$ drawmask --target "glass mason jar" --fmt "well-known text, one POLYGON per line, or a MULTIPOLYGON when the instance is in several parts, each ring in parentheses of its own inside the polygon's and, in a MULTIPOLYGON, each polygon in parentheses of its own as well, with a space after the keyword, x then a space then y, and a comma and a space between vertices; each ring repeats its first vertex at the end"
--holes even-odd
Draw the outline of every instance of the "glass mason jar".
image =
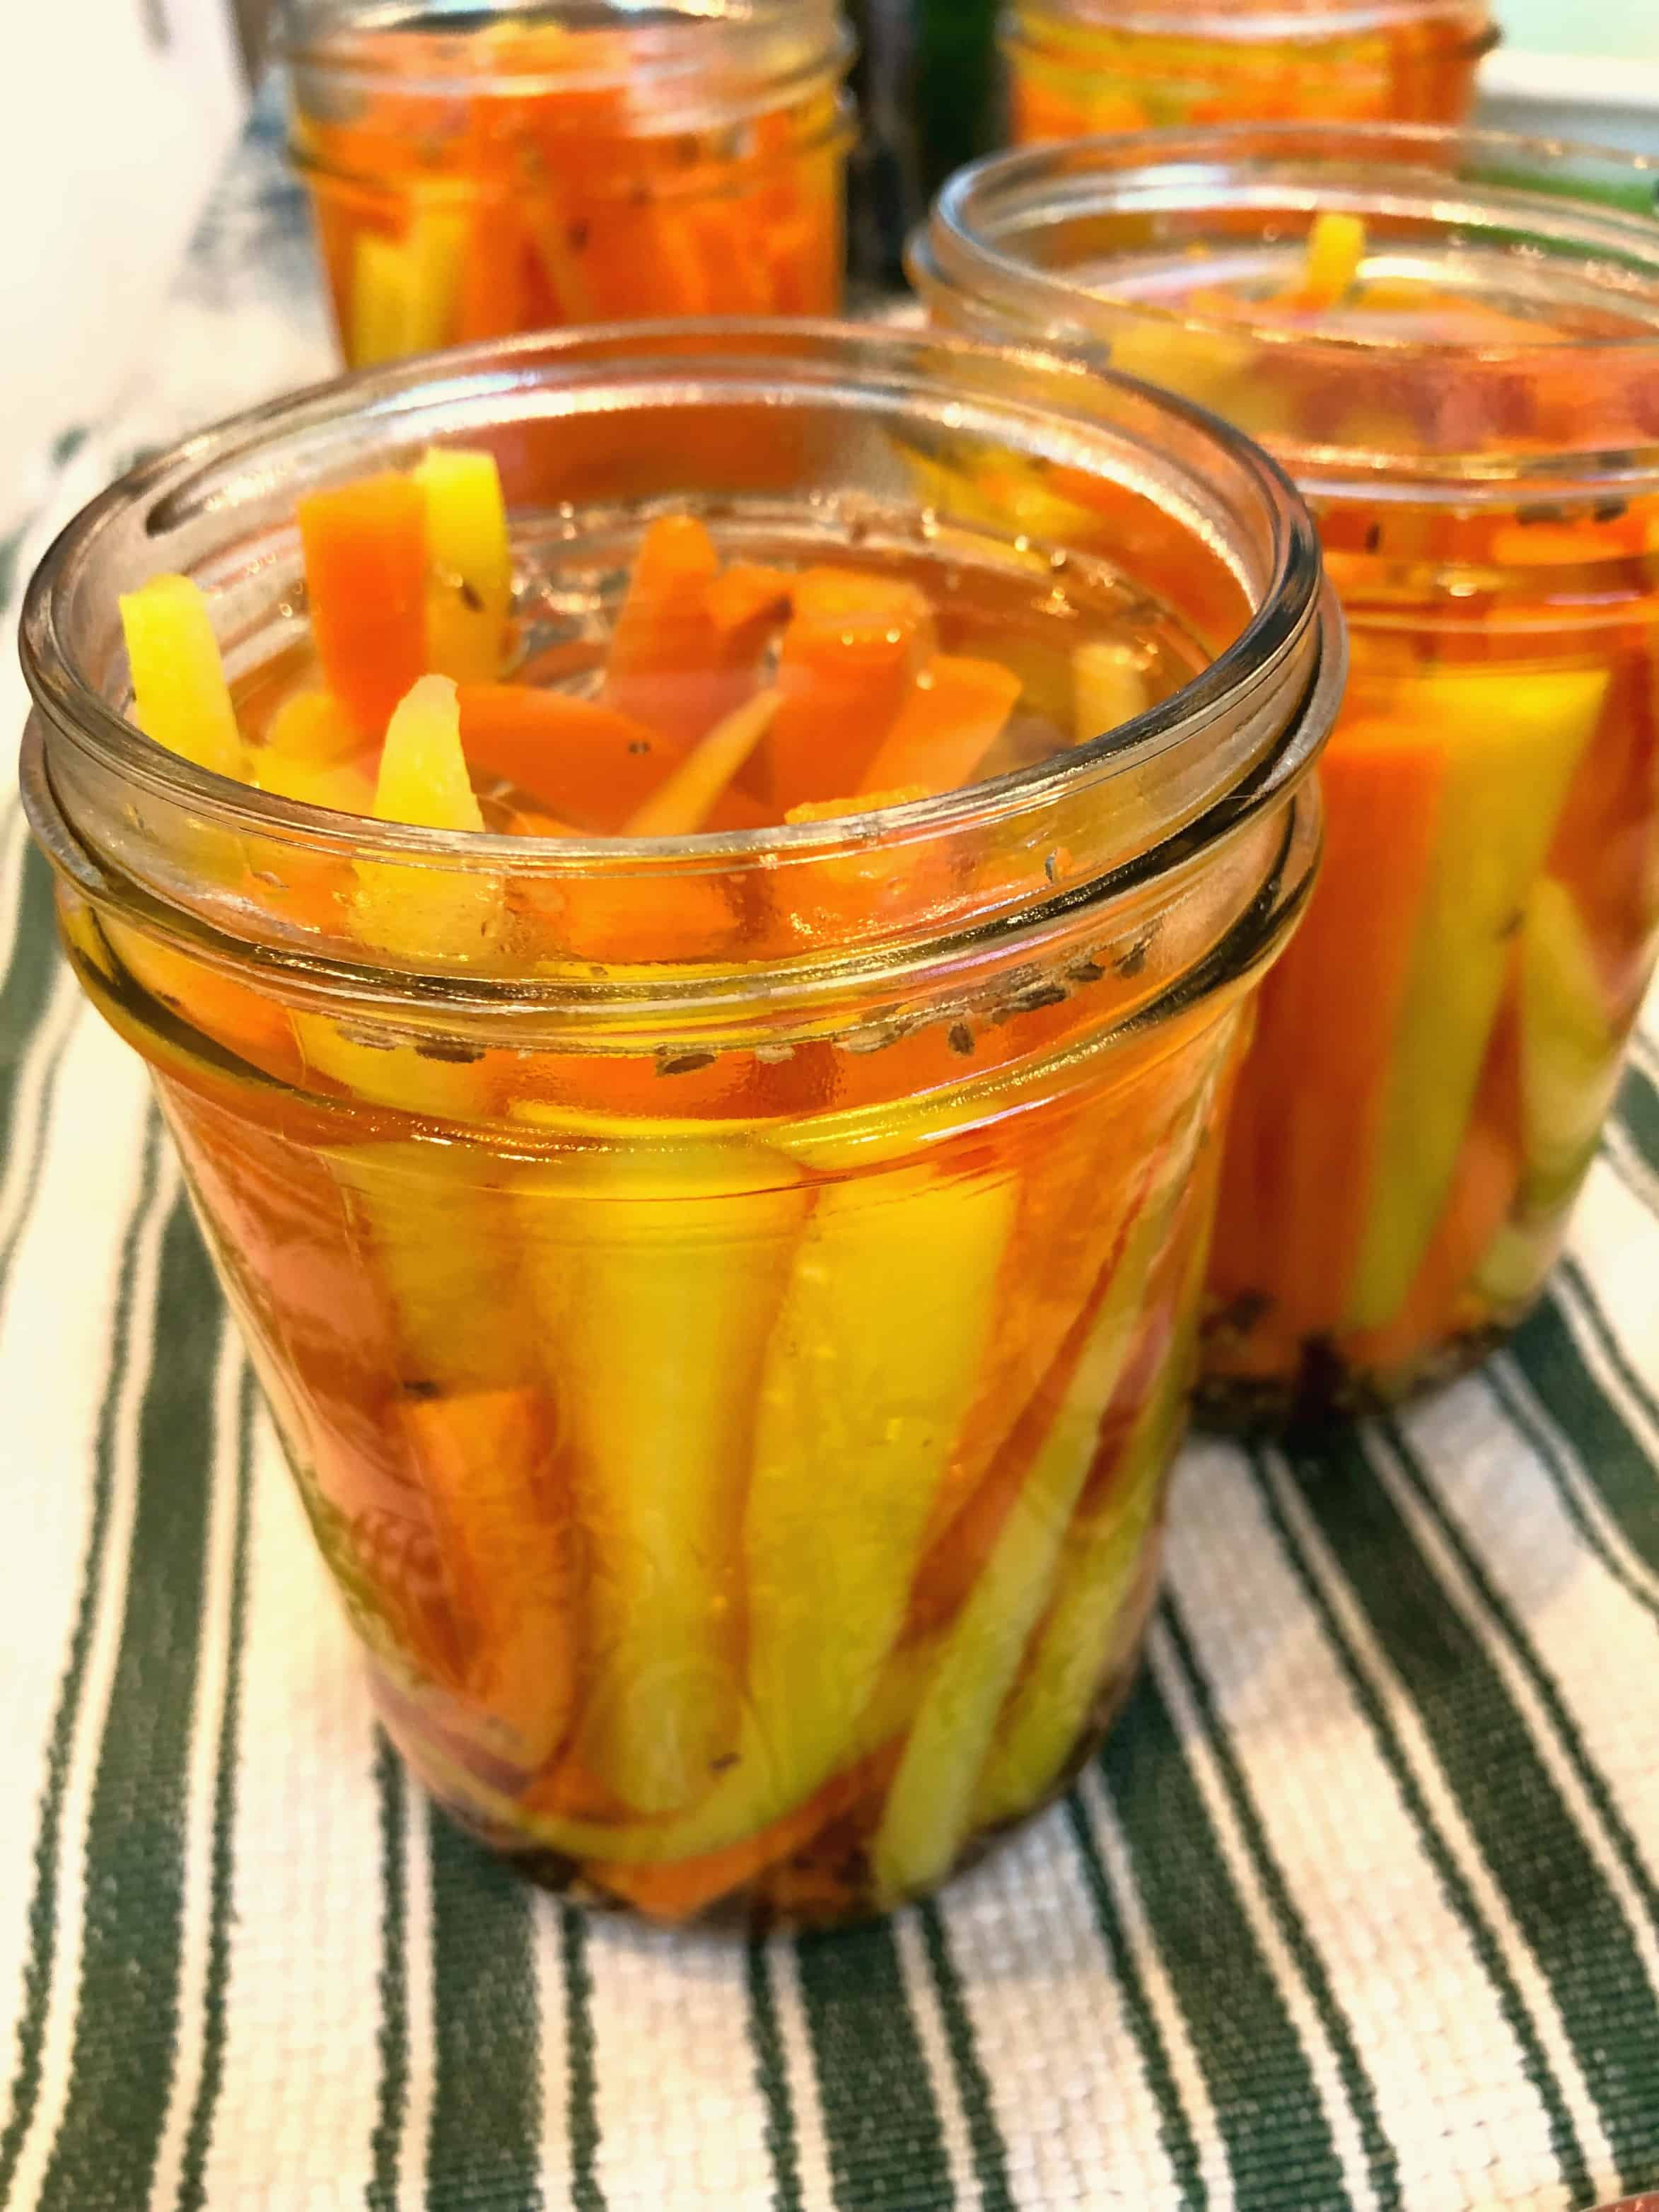
POLYGON ((1464 119, 1474 100, 1477 64, 1499 38, 1487 0, 1236 0, 1190 10, 1134 0, 1012 0, 1004 39, 1010 79, 1012 143, 1027 145, 1157 127, 1241 121, 1344 120, 1455 123, 1464 119))
POLYGON ((230 423, 143 467, 82 513, 34 578, 23 623, 33 717, 23 773, 31 820, 57 871, 64 939, 86 990, 147 1060, 322 1551, 367 1655, 386 1726, 416 1773, 465 1826, 557 1887, 675 1921, 724 1907, 833 1922, 919 1892, 1064 1784, 1126 1689, 1152 1593, 1165 1475, 1185 1415, 1226 1091, 1260 979, 1306 901, 1319 840, 1313 761, 1340 696, 1343 641, 1308 518, 1270 462, 1185 404, 1041 356, 830 325, 770 324, 543 336, 348 380, 230 423), (1122 676, 1183 641, 1188 660, 1119 726, 971 787, 854 816, 674 839, 514 836, 412 829, 296 805, 193 768, 131 726, 116 597, 161 568, 198 580, 243 702, 308 659, 295 497, 440 444, 489 448, 505 480, 526 664, 580 690, 612 625, 621 566, 653 512, 696 510, 725 548, 773 562, 857 556, 898 567, 1039 691, 1094 648, 1122 676), (1036 510, 1051 477, 1083 501, 1074 540, 1045 540, 1036 510), (356 924, 368 893, 397 932, 370 949, 356 924))
POLYGON ((544 0, 526 9, 485 5, 459 13, 398 0, 289 0, 283 44, 291 95, 290 155, 307 185, 343 352, 353 368, 539 327, 651 317, 835 313, 843 286, 843 179, 853 128, 843 84, 852 44, 835 0, 669 0, 644 10, 621 0, 544 0))
POLYGON ((1387 1403, 1476 1363, 1538 1298, 1598 1141, 1659 939, 1659 233, 1650 216, 1659 169, 1619 156, 1485 135, 1391 128, 1267 127, 1097 144, 988 162, 946 191, 915 267, 938 318, 1044 335, 1202 398, 1271 447, 1309 497, 1351 629, 1352 682, 1323 768, 1328 858, 1309 922, 1264 997, 1258 1042, 1241 1090, 1218 1232, 1203 1403, 1215 1419, 1273 1425, 1387 1403), (1335 247, 1346 264, 1320 297, 1318 263, 1335 247))

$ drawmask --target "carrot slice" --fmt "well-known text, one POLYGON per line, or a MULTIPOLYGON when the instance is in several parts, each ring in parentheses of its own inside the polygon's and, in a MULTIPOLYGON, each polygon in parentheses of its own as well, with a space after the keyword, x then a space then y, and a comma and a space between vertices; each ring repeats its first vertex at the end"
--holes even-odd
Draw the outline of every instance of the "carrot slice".
POLYGON ((1471 1279, 1515 1207, 1525 1170, 1519 996, 1520 961, 1518 953, 1482 1073, 1474 1110, 1446 1201, 1403 1305, 1385 1324, 1345 1340, 1344 1351, 1354 1364, 1375 1370, 1385 1376, 1437 1348, 1456 1329, 1459 1307, 1471 1279))
POLYGON ((297 507, 310 609, 313 641, 327 684, 367 736, 380 737, 392 710, 425 671, 427 551, 425 497, 411 478, 388 471, 301 498, 297 507))
POLYGON ((533 802, 535 810, 589 834, 615 834, 687 757, 687 745, 617 708, 561 691, 496 684, 474 684, 459 687, 462 745, 473 775, 503 779, 533 802))
POLYGON ((725 635, 743 629, 763 617, 781 617, 790 606, 793 580, 787 572, 758 564, 734 562, 708 587, 707 609, 717 629, 725 635))
POLYGON ((635 836, 671 836, 692 834, 704 828, 714 807, 775 720, 781 703, 781 695, 775 690, 760 693, 723 719, 677 767, 656 792, 628 819, 627 830, 635 836))
POLYGON ((183 575, 158 575, 119 600, 120 612, 135 696, 135 717, 148 737, 199 766, 233 778, 240 774, 241 739, 207 602, 198 586, 183 575))
POLYGON ((497 1389, 405 1402, 403 1411, 438 1531, 445 1568, 468 1644, 465 1687, 506 1735, 514 1762, 537 1768, 550 1756, 568 1729, 574 1700, 574 1556, 572 1528, 545 1494, 545 1471, 553 1456, 556 1432, 550 1408, 530 1389, 497 1389))
MULTIPOLYGON (((805 803, 836 799, 861 785, 911 686, 917 642, 916 623, 875 612, 862 615, 803 607, 798 587, 796 615, 784 635, 777 668, 781 707, 757 761, 757 779, 762 794, 780 815, 805 803)), ((881 780, 890 785, 909 779, 888 774, 881 780)))
POLYGON ((1019 677, 996 661, 936 654, 918 677, 885 738, 866 768, 860 787, 871 793, 920 784, 931 792, 942 792, 971 781, 986 754, 1002 732, 1023 689, 1019 677))
POLYGON ((664 1865, 594 1863, 586 1869, 591 1879, 658 1920, 675 1922, 689 1919, 807 1847, 821 1832, 853 1808, 874 1787, 880 1771, 891 1764, 891 1753, 879 1753, 832 1778, 815 1796, 751 1836, 717 1851, 664 1865))
POLYGON ((1253 1292, 1270 1297, 1273 1329, 1291 1338, 1334 1328, 1343 1313, 1368 1213, 1389 1065, 1415 951, 1420 908, 1436 842, 1446 757, 1443 738, 1393 723, 1366 720, 1338 731, 1322 764, 1326 812, 1326 861, 1304 925, 1263 987, 1254 1054, 1239 1090, 1224 1170, 1212 1286, 1224 1299, 1253 1292))
POLYGON ((604 696, 606 704, 650 726, 684 747, 694 742, 743 701, 755 682, 754 656, 746 651, 734 659, 733 640, 720 632, 708 609, 708 592, 719 572, 719 556, 707 528, 693 516, 665 516, 653 525, 640 548, 628 592, 614 628, 604 696))

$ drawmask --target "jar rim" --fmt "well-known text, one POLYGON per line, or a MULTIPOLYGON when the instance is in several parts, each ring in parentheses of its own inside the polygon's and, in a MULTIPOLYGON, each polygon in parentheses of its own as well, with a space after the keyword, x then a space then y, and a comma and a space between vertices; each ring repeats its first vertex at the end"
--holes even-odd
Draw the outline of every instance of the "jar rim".
POLYGON ((1137 881, 1167 870, 1304 775, 1334 717, 1343 659, 1339 625, 1325 592, 1313 523, 1282 471, 1239 434, 1185 401, 1038 349, 842 322, 737 321, 647 324, 524 336, 346 376, 230 418, 132 470, 84 508, 49 549, 27 588, 20 653, 48 755, 44 769, 70 832, 81 836, 75 804, 64 804, 52 761, 59 754, 119 793, 141 795, 229 837, 257 836, 309 853, 444 872, 495 869, 542 881, 600 873, 626 880, 781 868, 866 852, 872 840, 946 840, 1094 805, 1115 778, 1132 770, 1203 778, 1179 856, 1153 843, 1113 881, 1137 881), (1167 701, 1086 744, 980 784, 833 821, 659 839, 507 837, 368 821, 279 799, 194 765, 145 738, 112 702, 91 655, 111 656, 114 592, 168 565, 168 546, 221 541, 258 499, 289 515, 296 489, 280 468, 308 468, 307 482, 339 481, 370 465, 346 434, 368 422, 386 453, 417 450, 441 428, 462 435, 469 422, 514 420, 582 395, 617 405, 677 374, 689 385, 699 375, 772 408, 796 392, 850 397, 862 378, 873 408, 911 390, 920 420, 948 407, 1061 452, 1107 453, 1154 424, 1253 499, 1271 541, 1246 595, 1249 617, 1206 666, 1167 701), (1273 735, 1246 760, 1237 733, 1249 714, 1263 726, 1278 713, 1273 735))
POLYGON ((711 35, 720 34, 731 56, 751 50, 768 83, 845 73, 856 50, 853 34, 833 0, 540 0, 509 9, 483 1, 371 0, 342 12, 333 0, 289 0, 273 46, 291 72, 321 76, 340 88, 368 90, 386 86, 390 37, 401 33, 421 38, 431 56, 428 72, 396 71, 396 89, 411 98, 452 95, 462 86, 469 98, 532 98, 544 94, 592 94, 702 76, 709 67, 711 35), (626 52, 554 69, 479 65, 480 43, 497 23, 516 28, 567 28, 574 38, 625 35, 626 52))
MULTIPOLYGON (((1659 223, 1633 208, 1659 206, 1659 160, 1584 144, 1449 125, 1283 122, 1186 126, 1082 139, 992 155, 962 171, 945 185, 908 254, 911 278, 925 294, 946 289, 989 313, 981 330, 1018 329, 1049 345, 1093 342, 1097 364, 1110 359, 1112 334, 1130 325, 1183 342, 1245 339, 1258 349, 1264 369, 1293 360, 1339 388, 1404 368, 1425 373, 1449 364, 1497 393, 1504 378, 1568 352, 1593 375, 1584 399, 1606 400, 1608 421, 1626 432, 1584 450, 1595 474, 1643 480, 1659 475, 1659 421, 1625 422, 1628 366, 1659 367, 1659 223), (1525 220, 1542 243, 1531 272, 1544 281, 1591 270, 1632 325, 1620 332, 1561 334, 1547 325, 1493 342, 1393 331, 1294 325, 1242 300, 1224 315, 1112 289, 1109 262, 1080 282, 1042 262, 1035 242, 1063 223, 1127 214, 1281 213, 1303 218, 1327 207, 1411 220, 1439 239, 1468 244, 1485 228, 1494 237, 1525 220), (1623 193, 1622 206, 1589 195, 1623 193)), ((1492 465, 1524 474, 1521 456, 1473 448, 1464 452, 1363 456, 1367 472, 1475 477, 1492 465)), ((1315 459, 1264 434, 1299 483, 1307 484, 1315 459)), ((1340 467, 1340 446, 1319 456, 1327 467, 1340 467)))

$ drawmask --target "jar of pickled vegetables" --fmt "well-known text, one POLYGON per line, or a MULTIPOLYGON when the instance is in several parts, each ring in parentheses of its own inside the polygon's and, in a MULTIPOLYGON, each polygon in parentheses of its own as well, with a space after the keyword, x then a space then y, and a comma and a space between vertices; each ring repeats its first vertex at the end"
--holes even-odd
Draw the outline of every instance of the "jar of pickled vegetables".
POLYGON ((346 362, 356 367, 533 328, 662 316, 835 313, 843 281, 843 178, 853 130, 843 84, 852 44, 835 0, 667 0, 643 9, 625 0, 541 0, 528 8, 484 5, 459 14, 396 0, 289 0, 284 50, 291 91, 291 156, 309 187, 323 261, 346 362))
POLYGON ((1478 1361, 1539 1297, 1596 1146, 1659 945, 1659 237, 1650 213, 1659 168, 1608 154, 1429 131, 1261 127, 1004 159, 946 191, 917 268, 945 319, 1018 325, 1199 397, 1272 446, 1310 499, 1352 630, 1352 683, 1323 769, 1328 857, 1308 924, 1264 994, 1257 1045, 1242 1085, 1218 1224, 1204 1398, 1216 1418, 1273 1425, 1387 1403, 1478 1361))
POLYGON ((27 804, 58 875, 64 933, 86 991, 147 1060, 322 1551, 368 1657, 386 1725, 418 1775, 471 1831, 557 1887, 673 1921, 725 1908, 833 1922, 915 1894, 1061 1787, 1125 1690, 1152 1592, 1165 1474, 1184 1418, 1228 1085, 1259 980, 1306 901, 1319 836, 1311 764, 1340 691, 1342 640, 1307 517, 1270 463, 1183 404, 1037 355, 820 325, 556 335, 354 380, 208 434, 115 486, 59 540, 28 598, 27 804))
POLYGON ((1013 143, 1025 145, 1170 125, 1273 120, 1459 122, 1473 104, 1477 64, 1499 38, 1488 0, 1213 0, 1194 10, 1133 0, 1013 0, 1005 32, 1013 143))

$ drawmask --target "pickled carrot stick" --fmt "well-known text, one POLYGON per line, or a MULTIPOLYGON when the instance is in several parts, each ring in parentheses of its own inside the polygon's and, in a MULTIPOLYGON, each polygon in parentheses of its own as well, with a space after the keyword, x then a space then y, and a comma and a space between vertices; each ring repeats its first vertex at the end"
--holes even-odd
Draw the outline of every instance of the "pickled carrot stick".
POLYGON ((944 1877, 969 1833, 975 1789, 1004 1705, 1029 1639, 1047 1604, 1073 1514, 1096 1460, 1103 1419, 1133 1347, 1146 1285, 1171 1224, 1171 1188, 1176 1202, 1189 1159, 1183 1146, 1178 1162, 1170 1149, 1153 1165, 1123 1249, 1110 1265, 1097 1304, 1083 1326, 1083 1350, 1054 1419, 988 1559, 948 1632, 902 1756, 871 1856, 878 1895, 892 1903, 944 1877))
POLYGON ((1300 281, 1288 296, 1287 305, 1314 312, 1338 305, 1355 283, 1364 258, 1367 241, 1364 222, 1357 215, 1330 210, 1319 210, 1310 230, 1300 281))
MULTIPOLYGON (((481 958, 493 940, 503 908, 500 878, 465 865, 362 860, 356 864, 357 887, 352 910, 353 928, 366 944, 409 957, 463 961, 481 958)), ((469 780, 462 747, 457 688, 448 678, 422 677, 398 704, 386 728, 373 811, 382 821, 458 833, 483 830, 483 816, 469 780)))
POLYGON ((510 195, 504 193, 483 200, 472 215, 469 238, 463 260, 456 305, 456 340, 462 343, 513 334, 530 325, 526 308, 524 261, 530 248, 522 222, 510 195))
POLYGON ((1622 1022, 1638 1002, 1647 971, 1650 933, 1659 918, 1659 693, 1650 661, 1632 656, 1616 670, 1602 717, 1569 791, 1549 856, 1549 874, 1568 886, 1580 912, 1603 984, 1607 1018, 1622 1022))
POLYGON ((1077 744, 1086 744, 1135 718, 1151 705, 1150 688, 1142 656, 1133 646, 1117 641, 1096 641, 1078 647, 1072 655, 1073 690, 1073 736, 1077 744))
POLYGON ((1612 1019, 1594 941, 1572 891, 1554 876, 1545 876, 1533 888, 1522 933, 1519 976, 1521 1089, 1528 1200, 1535 1210, 1558 1208, 1572 1194, 1589 1166, 1620 1080, 1623 1039, 1620 1026, 1612 1019))
POLYGON ((361 750, 362 739, 355 724, 334 696, 325 690, 298 693, 283 702, 270 719, 264 742, 266 750, 295 759, 331 764, 361 750))
POLYGON ((522 181, 515 203, 517 214, 541 272, 552 294, 560 319, 568 324, 593 319, 596 311, 594 294, 580 258, 571 244, 573 225, 565 186, 533 149, 523 149, 522 181))
POLYGON ((367 766, 350 759, 326 762, 301 758, 269 746, 254 750, 248 761, 248 780, 252 787, 295 802, 363 817, 373 811, 376 782, 367 766))
POLYGON ((929 786, 919 783, 879 788, 850 796, 815 802, 805 802, 788 810, 784 818, 787 825, 798 826, 854 817, 873 811, 912 804, 931 795, 929 786))
POLYGON ((585 1765, 629 1805, 647 1814, 678 1811, 708 1794, 738 1738, 741 1593, 736 1577, 744 1484, 763 1360, 808 1203, 793 1163, 767 1148, 715 1139, 665 1146, 655 1166, 604 1155, 524 1171, 518 1188, 526 1280, 550 1383, 561 1408, 570 1483, 583 1536, 591 1653, 577 1747, 585 1765))
POLYGON ((997 1725, 995 1738, 976 1784, 969 1826, 975 1830, 1016 1817, 1040 1802, 1078 1743, 1113 1663, 1128 1659, 1141 1622, 1133 1597, 1142 1577, 1155 1572, 1154 1524, 1169 1467, 1184 1425, 1194 1358, 1206 1245, 1201 1237, 1188 1237, 1185 1279, 1172 1285, 1173 1311, 1154 1316, 1119 1388, 1117 1406, 1103 1427, 1108 1437, 1120 1409, 1129 1417, 1121 1444, 1086 1486, 1067 1535, 1050 1603, 1035 1632, 997 1725))
POLYGON ((146 992, 174 1012, 179 1020, 268 1073, 289 1081, 301 1074, 302 1062, 287 1009, 264 994, 229 975, 108 915, 100 926, 123 966, 146 992))
POLYGON ((789 611, 794 580, 789 573, 762 565, 740 562, 732 563, 709 585, 705 599, 708 612, 717 629, 725 635, 743 629, 765 617, 781 617, 789 611))
POLYGON ((614 835, 687 757, 686 745, 613 707, 561 691, 501 684, 461 684, 458 695, 462 747, 475 778, 497 777, 512 785, 539 810, 582 832, 614 835))
POLYGON ((1103 1097, 1069 1140, 1057 1134, 1048 1158, 1027 1170, 998 1288, 1000 1326, 945 1484, 939 1492, 911 1601, 911 1629, 950 1617, 989 1554, 1082 1352, 1079 1320, 1096 1302, 1146 1194, 1140 1163, 1153 1153, 1178 1074, 1162 1069, 1154 1072, 1155 1099, 1131 1093, 1103 1097))
POLYGON ((439 1747, 428 1745, 427 1763, 462 1799, 521 1834, 573 1858, 592 1858, 612 1865, 661 1866, 708 1856, 758 1834, 816 1794, 836 1773, 848 1771, 889 1748, 908 1727, 937 1654, 938 1638, 924 1638, 893 1651, 863 1710, 855 1716, 840 1751, 805 1784, 798 1768, 781 1761, 755 1714, 745 1711, 736 1750, 708 1796, 690 1810, 667 1818, 608 1821, 560 1809, 581 1769, 566 1755, 550 1774, 509 1794, 448 1759, 439 1747))
POLYGON ((198 586, 183 575, 157 575, 118 602, 133 687, 135 718, 146 736, 196 765, 232 778, 241 774, 242 741, 207 602, 198 586))
POLYGON ((1024 689, 1018 676, 999 662, 938 653, 921 670, 881 744, 860 778, 860 787, 866 793, 917 784, 932 792, 945 792, 973 781, 987 752, 1000 735, 1024 689))
POLYGON ((527 1770, 544 1764, 572 1722, 576 1682, 574 1531, 548 1483, 556 1430, 552 1408, 533 1390, 520 1388, 410 1401, 403 1408, 424 1489, 433 1506, 443 1562, 467 1649, 464 1686, 505 1739, 494 1747, 527 1770))
POLYGON ((1271 1328, 1289 1339, 1333 1328, 1345 1310, 1369 1207, 1389 1065, 1415 953, 1417 928, 1438 830, 1448 748, 1443 733, 1370 719, 1337 729, 1321 764, 1326 825, 1325 860, 1304 924, 1261 988, 1254 1057, 1232 1114, 1215 1239, 1215 1285, 1221 1297, 1251 1291, 1268 1297, 1271 1328))
POLYGON ((466 219, 455 210, 417 207, 402 238, 394 240, 368 230, 359 234, 355 250, 348 348, 353 367, 361 368, 441 347, 449 341, 467 238, 466 219))
POLYGON ((604 695, 605 703, 650 726, 685 748, 740 702, 754 685, 754 669, 746 657, 733 663, 732 641, 715 628, 707 595, 719 572, 719 556, 707 528, 693 516, 661 518, 648 529, 637 556, 627 594, 613 629, 604 695))
POLYGON ((592 1863, 584 1869, 588 1878, 659 1921, 686 1921, 810 1845, 815 1838, 879 1786, 884 1769, 891 1765, 891 1753, 874 1755, 831 1778, 815 1796, 755 1834, 718 1851, 660 1865, 592 1863))
POLYGON ((500 673, 506 646, 513 580, 507 520, 499 471, 494 455, 485 450, 430 447, 412 473, 425 499, 429 578, 427 612, 427 659, 429 668, 459 680, 491 680, 500 673))
MULTIPOLYGON (((837 576, 832 584, 821 574, 797 579, 794 617, 783 635, 776 673, 781 704, 760 757, 759 788, 779 815, 804 803, 835 799, 861 787, 910 690, 919 653, 927 649, 924 620, 911 606, 881 595, 862 608, 847 589, 861 580, 837 576)), ((884 783, 902 783, 912 778, 884 775, 884 783)))
POLYGON ((1413 961, 1390 1059, 1367 1218, 1344 1320, 1357 1329, 1382 1326, 1398 1311, 1418 1271, 1445 1203, 1501 998, 1512 939, 1532 885, 1541 872, 1572 776, 1599 719, 1610 682, 1606 668, 1524 669, 1491 665, 1430 672, 1402 686, 1403 710, 1447 737, 1447 764, 1436 847, 1417 920, 1413 961))
POLYGON ((1357 1365, 1385 1374, 1442 1347, 1456 1327, 1459 1305, 1478 1268, 1514 1212, 1523 1176, 1520 963, 1511 960, 1504 1000, 1495 1025, 1469 1122, 1435 1230, 1404 1299, 1385 1323, 1344 1339, 1344 1353, 1357 1365))
POLYGON ((296 511, 304 557, 313 641, 325 680, 366 736, 380 738, 393 710, 425 670, 427 574, 426 501, 420 488, 410 477, 386 471, 301 498, 296 511))
POLYGON ((790 1802, 815 1789, 842 1757, 857 1717, 868 1704, 902 1626, 934 1497, 970 1405, 995 1320, 995 1292, 1017 1194, 1006 1179, 953 1182, 931 1167, 889 1170, 821 1191, 775 1328, 761 1389, 744 1543, 749 1611, 748 1705, 790 1802))
POLYGON ((727 715, 700 740, 649 798, 631 814, 624 826, 628 835, 641 837, 678 836, 703 829, 718 802, 775 721, 783 700, 781 691, 774 689, 758 694, 727 715))

